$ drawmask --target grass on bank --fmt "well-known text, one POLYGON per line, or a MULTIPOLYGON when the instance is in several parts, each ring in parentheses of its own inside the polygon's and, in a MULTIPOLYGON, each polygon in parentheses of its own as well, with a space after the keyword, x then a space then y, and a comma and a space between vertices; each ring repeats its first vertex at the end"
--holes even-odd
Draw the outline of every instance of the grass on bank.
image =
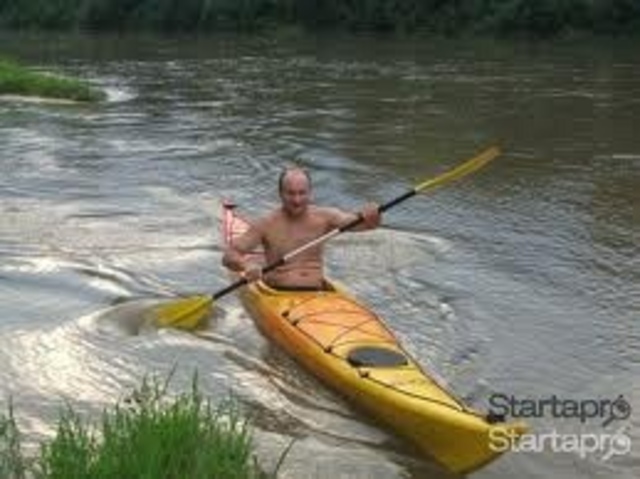
POLYGON ((17 95, 69 100, 83 102, 97 102, 105 99, 106 95, 101 91, 95 89, 88 84, 79 80, 32 71, 10 60, 0 59, 0 95, 17 95))
POLYGON ((215 406, 201 395, 194 380, 192 390, 175 398, 168 398, 165 387, 157 381, 145 380, 129 399, 119 402, 115 407, 105 410, 98 424, 92 424, 68 406, 60 415, 55 436, 50 440, 41 444, 39 454, 26 459, 22 451, 20 433, 14 419, 12 404, 8 410, 8 415, 0 415, 0 477, 7 479, 109 479, 117 478, 148 479, 263 479, 267 477, 257 466, 251 452, 251 435, 249 425, 240 413, 236 402, 229 400, 215 406))

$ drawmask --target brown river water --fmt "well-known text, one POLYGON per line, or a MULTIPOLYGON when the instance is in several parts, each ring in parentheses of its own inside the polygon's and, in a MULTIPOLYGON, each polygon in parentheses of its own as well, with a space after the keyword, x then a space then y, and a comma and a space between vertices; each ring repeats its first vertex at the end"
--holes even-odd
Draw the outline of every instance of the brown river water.
POLYGON ((0 396, 5 406, 11 396, 23 433, 33 444, 51 434, 59 410, 67 401, 80 409, 96 413, 124 396, 146 374, 168 375, 174 367, 173 388, 184 389, 197 369, 202 389, 213 398, 235 392, 254 420, 256 455, 268 471, 292 438, 296 440, 280 471, 280 478, 416 479, 450 477, 335 396, 264 340, 233 295, 222 300, 208 330, 199 335, 145 327, 135 335, 137 314, 152 301, 183 293, 212 292, 228 284, 220 260, 219 210, 222 199, 233 198, 249 216, 259 215, 277 202, 275 181, 282 166, 297 161, 314 175, 316 202, 351 209, 370 201, 382 202, 468 158, 489 145, 500 144, 504 154, 471 179, 411 200, 387 213, 382 229, 338 238, 328 246, 327 271, 380 314, 422 364, 479 409, 504 406, 507 398, 540 404, 553 398, 579 405, 623 401, 626 408, 603 411, 583 421, 566 411, 546 409, 528 419, 537 438, 552 434, 588 439, 591 451, 548 443, 511 453, 473 475, 478 478, 636 478, 640 469, 640 59, 636 41, 534 43, 337 37, 258 38, 237 36, 167 39, 149 37, 1 36, 0 51, 44 70, 84 78, 107 91, 110 100, 95 107, 0 99, 0 396))

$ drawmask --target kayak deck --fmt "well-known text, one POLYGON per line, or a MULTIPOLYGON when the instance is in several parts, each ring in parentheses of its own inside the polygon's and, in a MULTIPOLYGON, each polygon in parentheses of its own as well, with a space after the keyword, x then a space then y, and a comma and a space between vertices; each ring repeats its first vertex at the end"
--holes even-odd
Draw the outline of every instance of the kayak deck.
MULTIPOLYGON (((453 472, 463 473, 475 470, 499 456, 501 452, 492 448, 489 440, 491 431, 504 437, 517 437, 526 431, 526 426, 520 423, 507 424, 503 423, 492 424, 481 414, 469 408, 426 373, 421 367, 403 348, 383 320, 336 285, 329 282, 330 291, 282 291, 271 288, 263 282, 255 282, 242 289, 240 295, 243 304, 263 334, 280 346, 307 369, 355 405, 364 410, 418 447, 421 451, 453 472)), ((229 243, 248 228, 248 223, 236 215, 233 207, 225 204, 223 227, 225 241, 229 243)))

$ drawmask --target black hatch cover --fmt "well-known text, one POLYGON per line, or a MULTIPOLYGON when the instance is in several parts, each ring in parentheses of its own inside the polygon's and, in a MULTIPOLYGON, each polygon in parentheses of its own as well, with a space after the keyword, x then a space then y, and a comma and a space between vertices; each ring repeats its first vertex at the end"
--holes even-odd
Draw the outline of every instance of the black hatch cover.
POLYGON ((349 353, 346 359, 353 367, 395 367, 406 366, 408 362, 405 355, 395 350, 376 346, 365 346, 352 349, 349 353))

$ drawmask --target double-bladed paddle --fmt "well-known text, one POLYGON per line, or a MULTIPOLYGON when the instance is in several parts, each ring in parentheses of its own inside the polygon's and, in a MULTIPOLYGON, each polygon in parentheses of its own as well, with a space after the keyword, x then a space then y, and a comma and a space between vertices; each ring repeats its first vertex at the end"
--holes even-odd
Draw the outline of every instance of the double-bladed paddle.
MULTIPOLYGON (((179 299, 157 306, 150 312, 152 321, 159 327, 171 327, 190 330, 196 329, 210 313, 215 301, 243 286, 249 282, 248 278, 242 277, 236 281, 222 289, 210 295, 198 295, 179 299)), ((414 196, 419 193, 426 191, 430 191, 462 178, 478 170, 499 155, 501 150, 494 146, 489 148, 458 166, 434 178, 424 181, 405 193, 379 206, 378 211, 382 213, 414 196)), ((364 221, 363 216, 360 215, 346 224, 327 233, 301 246, 286 254, 279 259, 263 267, 261 271, 263 275, 285 264, 301 253, 330 239, 339 234, 352 229, 364 221)))

